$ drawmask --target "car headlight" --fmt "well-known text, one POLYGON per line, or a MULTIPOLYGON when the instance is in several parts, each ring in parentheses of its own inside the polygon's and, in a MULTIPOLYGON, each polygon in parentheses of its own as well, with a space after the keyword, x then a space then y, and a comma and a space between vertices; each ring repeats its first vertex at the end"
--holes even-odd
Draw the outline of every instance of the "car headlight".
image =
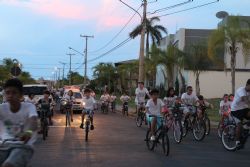
POLYGON ((82 102, 82 105, 85 106, 85 102, 82 102))

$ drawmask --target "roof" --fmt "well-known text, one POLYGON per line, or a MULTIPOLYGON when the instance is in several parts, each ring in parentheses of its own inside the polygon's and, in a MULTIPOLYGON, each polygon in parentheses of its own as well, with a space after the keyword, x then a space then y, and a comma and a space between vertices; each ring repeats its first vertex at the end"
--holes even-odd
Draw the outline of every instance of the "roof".
POLYGON ((114 63, 116 67, 123 64, 128 64, 133 63, 138 60, 136 59, 131 59, 133 60, 128 60, 122 61, 115 63, 114 63))

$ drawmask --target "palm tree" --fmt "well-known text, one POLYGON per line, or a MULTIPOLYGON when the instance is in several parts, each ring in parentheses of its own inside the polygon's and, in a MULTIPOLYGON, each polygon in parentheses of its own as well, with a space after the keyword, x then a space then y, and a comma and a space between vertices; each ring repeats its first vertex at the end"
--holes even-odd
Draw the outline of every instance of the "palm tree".
POLYGON ((250 47, 250 23, 239 18, 239 16, 228 16, 227 19, 227 23, 222 26, 218 27, 218 29, 213 32, 209 40, 208 51, 209 56, 213 58, 217 58, 219 56, 215 53, 221 48, 225 48, 225 49, 231 56, 230 64, 231 66, 232 89, 232 93, 236 92, 235 91, 235 79, 236 57, 239 50, 239 48, 242 48, 245 59, 245 63, 249 55, 250 47))
POLYGON ((199 95, 200 95, 200 83, 199 81, 200 73, 208 69, 212 66, 212 62, 209 58, 207 52, 207 46, 206 44, 198 43, 188 46, 187 45, 186 52, 185 61, 185 65, 188 69, 193 71, 194 74, 196 79, 195 81, 196 89, 196 94, 199 95))
POLYGON ((94 72, 93 77, 94 75, 94 80, 95 78, 98 82, 100 87, 105 86, 103 85, 108 85, 109 90, 110 89, 114 89, 115 84, 114 84, 116 81, 116 70, 113 64, 111 63, 99 63, 99 64, 93 67, 94 72))
MULTIPOLYGON (((160 25, 155 25, 153 24, 157 21, 158 22, 160 21, 159 17, 153 17, 149 19, 146 19, 146 57, 149 57, 149 37, 150 35, 153 44, 159 44, 159 43, 162 38, 162 33, 160 32, 163 32, 167 34, 167 29, 164 27, 160 25)), ((137 36, 141 33, 143 26, 144 25, 140 24, 128 35, 132 38, 138 37, 137 36)))

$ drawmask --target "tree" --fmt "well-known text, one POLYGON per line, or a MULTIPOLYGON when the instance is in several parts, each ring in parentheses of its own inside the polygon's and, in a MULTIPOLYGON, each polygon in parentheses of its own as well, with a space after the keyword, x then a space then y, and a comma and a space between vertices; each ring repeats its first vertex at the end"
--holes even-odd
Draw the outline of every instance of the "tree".
POLYGON ((31 77, 31 76, 29 72, 24 72, 26 71, 22 72, 18 78, 24 83, 22 84, 33 84, 37 82, 31 77))
MULTIPOLYGON (((167 29, 164 27, 160 25, 154 25, 154 23, 160 21, 159 17, 153 17, 149 19, 146 19, 146 57, 149 57, 149 37, 151 37, 152 43, 155 44, 159 44, 159 43, 162 38, 162 33, 160 32, 163 32, 167 34, 167 29)), ((129 36, 132 38, 138 37, 137 36, 141 33, 143 26, 144 25, 140 24, 131 32, 130 32, 129 36)))
POLYGON ((94 67, 93 68, 94 72, 93 77, 94 75, 94 79, 98 80, 99 86, 102 87, 106 85, 108 85, 108 88, 112 90, 111 91, 115 89, 116 77, 116 70, 113 64, 111 63, 100 63, 94 67))
POLYGON ((199 82, 200 73, 207 70, 212 66, 212 62, 208 56, 207 51, 207 44, 206 44, 199 43, 188 46, 187 45, 186 52, 185 61, 185 65, 188 69, 192 70, 194 74, 196 79, 195 78, 196 94, 199 95, 200 95, 200 80, 199 82))
POLYGON ((230 63, 231 68, 232 88, 232 93, 236 92, 235 91, 235 78, 236 58, 237 54, 240 48, 242 48, 245 59, 245 63, 248 58, 249 58, 250 44, 250 23, 242 19, 241 20, 239 16, 228 16, 225 24, 217 28, 212 34, 209 39, 208 52, 209 56, 213 58, 214 59, 218 58, 218 54, 216 54, 216 50, 217 52, 219 48, 225 48, 226 52, 230 54, 231 58, 230 63))

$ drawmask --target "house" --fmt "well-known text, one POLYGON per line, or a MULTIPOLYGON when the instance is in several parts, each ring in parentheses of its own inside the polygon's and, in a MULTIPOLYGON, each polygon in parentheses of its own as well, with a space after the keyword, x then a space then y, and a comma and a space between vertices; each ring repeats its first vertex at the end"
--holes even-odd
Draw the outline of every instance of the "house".
MULTIPOLYGON (((223 94, 232 92, 231 90, 230 55, 225 49, 221 54, 221 58, 225 65, 224 67, 214 66, 209 68, 204 72, 200 73, 200 93, 207 98, 219 98, 223 96, 223 94)), ((207 41, 213 30, 203 29, 188 29, 182 28, 174 34, 171 34, 162 39, 160 43, 160 48, 165 50, 170 43, 174 44, 180 50, 184 51, 187 46, 197 43, 207 41)), ((239 50, 236 57, 236 89, 241 86, 244 86, 246 81, 250 78, 250 60, 244 61, 244 57, 242 53, 242 48, 239 44, 239 50)), ((165 80, 164 76, 166 76, 166 72, 162 66, 157 66, 156 83, 157 86, 161 86, 168 87, 167 83, 165 80)), ((195 77, 192 71, 185 67, 182 72, 185 79, 186 86, 191 85, 195 90, 195 77)), ((227 19, 232 16, 226 16, 217 26, 221 26, 227 23, 227 19)), ((176 69, 174 73, 174 78, 180 80, 180 76, 178 74, 176 69)), ((250 16, 242 16, 241 19, 249 19, 250 21, 250 16)))

